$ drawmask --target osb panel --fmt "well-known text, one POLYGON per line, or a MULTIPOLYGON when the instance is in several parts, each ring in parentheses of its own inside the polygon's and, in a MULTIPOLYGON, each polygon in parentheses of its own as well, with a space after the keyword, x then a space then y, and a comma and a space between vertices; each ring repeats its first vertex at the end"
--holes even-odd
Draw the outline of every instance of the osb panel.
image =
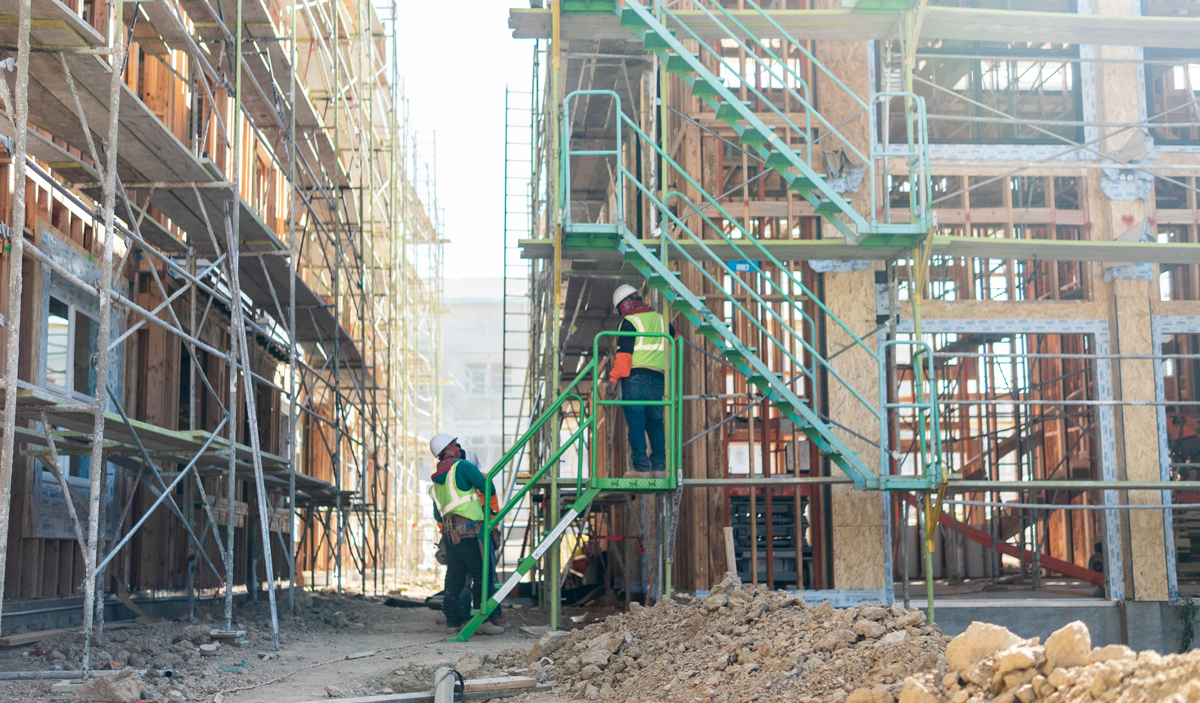
MULTIPOLYGON (((883 518, 879 495, 873 492, 857 491, 848 486, 836 486, 833 491, 832 514, 833 588, 875 588, 883 586, 883 518)), ((873 270, 825 275, 827 300, 832 310, 853 330, 871 329, 874 319, 873 297, 862 293, 874 288, 873 270)), ((878 423, 871 411, 855 398, 848 388, 831 378, 829 385, 829 411, 832 419, 868 437, 878 434, 878 423)), ((831 364, 869 403, 877 397, 877 364, 866 351, 857 347, 840 354, 831 364)), ((859 438, 842 432, 842 438, 851 450, 855 450, 867 465, 873 469, 878 466, 878 450, 859 438)), ((837 325, 829 324, 827 349, 841 349, 851 343, 849 335, 837 325)))
MULTIPOLYGON (((1139 121, 1139 105, 1137 100, 1131 100, 1130 96, 1138 94, 1138 65, 1133 62, 1137 59, 1135 47, 1100 46, 1096 50, 1097 56, 1108 61, 1095 65, 1096 83, 1098 93, 1097 108, 1098 119, 1103 122, 1116 123, 1135 123, 1139 121)), ((1131 138, 1141 138, 1140 132, 1132 132, 1109 128, 1101 128, 1102 132, 1116 133, 1112 138, 1102 141, 1097 147, 1103 151, 1120 150, 1131 138)))
MULTIPOLYGON (((1023 319, 1102 319, 1108 316, 1108 309, 1101 302, 1068 300, 1056 301, 1025 301, 1018 303, 985 300, 975 301, 946 301, 930 300, 922 302, 922 316, 926 319, 1005 319, 1016 317, 1023 319)), ((912 307, 910 302, 900 302, 900 314, 902 318, 912 319, 912 307)))
MULTIPOLYGON (((1135 510, 1128 514, 1131 564, 1135 600, 1164 600, 1168 597, 1164 531, 1162 517, 1157 511, 1135 510)), ((1122 435, 1117 443, 1124 447, 1124 467, 1126 480, 1157 480, 1159 476, 1159 451, 1157 433, 1146 429, 1156 427, 1156 410, 1154 406, 1123 406, 1120 411, 1122 435)), ((1116 280, 1114 286, 1117 337, 1119 353, 1126 355, 1144 355, 1153 353, 1150 319, 1149 282, 1144 280, 1116 280)), ((1152 361, 1140 359, 1126 359, 1120 363, 1121 398, 1128 401, 1153 401, 1154 386, 1152 361)), ((1129 493, 1129 502, 1135 504, 1156 504, 1162 500, 1157 491, 1136 491, 1129 493)))
POLYGON ((881 516, 880 496, 873 492, 855 491, 852 487, 840 485, 832 489, 833 517, 833 552, 834 588, 881 588, 886 586, 884 568, 884 529, 881 521, 876 516, 876 525, 857 525, 840 523, 839 517, 846 518, 851 511, 857 511, 865 515, 881 516))
MULTIPOLYGON (((849 486, 836 486, 832 492, 830 544, 833 556, 833 588, 875 588, 883 586, 883 517, 878 494, 855 491, 849 486)), ((868 331, 875 327, 874 270, 824 274, 825 299, 832 312, 854 331, 868 331)), ((866 45, 861 42, 828 41, 817 44, 818 58, 854 92, 863 98, 869 94, 866 45)), ((878 435, 878 424, 873 414, 840 382, 830 377, 828 384, 829 413, 833 420, 867 437, 878 435)), ((837 356, 831 363, 839 374, 869 402, 877 402, 877 363, 864 349, 854 347, 837 356)), ((819 73, 816 90, 822 97, 822 114, 834 124, 840 124, 859 111, 859 106, 850 96, 819 73)), ((863 153, 869 148, 867 119, 854 118, 838 130, 863 153)), ((878 450, 862 440, 843 432, 841 438, 871 468, 878 466, 878 450)), ((827 326, 826 349, 841 350, 852 343, 851 336, 831 321, 827 326)), ((850 197, 852 205, 861 213, 869 208, 869 187, 865 185, 850 197)), ((836 0, 817 0, 816 9, 837 5, 836 0)), ((825 236, 838 236, 829 225, 824 224, 825 236)))

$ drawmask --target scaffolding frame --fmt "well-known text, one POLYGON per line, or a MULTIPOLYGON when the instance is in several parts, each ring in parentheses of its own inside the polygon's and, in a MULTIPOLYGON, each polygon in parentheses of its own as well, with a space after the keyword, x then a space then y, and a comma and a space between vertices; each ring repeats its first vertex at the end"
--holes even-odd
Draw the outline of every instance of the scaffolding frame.
MULTIPOLYGON (((164 504, 188 533, 187 593, 194 614, 197 564, 210 569, 224 594, 225 629, 232 629, 238 480, 252 479, 260 543, 247 542, 246 585, 257 599, 260 569, 265 572, 275 647, 278 643, 276 549, 284 554, 290 608, 294 608, 298 557, 304 555, 311 574, 322 561, 339 594, 352 569, 361 591, 378 593, 393 582, 418 579, 418 536, 410 516, 416 509, 420 437, 440 419, 441 235, 433 157, 420 163, 395 62, 399 8, 382 21, 371 3, 359 2, 350 18, 339 5, 260 2, 256 0, 174 0, 153 7, 110 2, 103 32, 89 27, 82 11, 36 0, 21 0, 18 15, 14 90, 0 79, 16 190, 9 234, 3 440, 0 444, 0 535, 9 536, 14 461, 21 446, 58 480, 84 561, 84 670, 88 671, 91 635, 103 631, 105 571, 136 533, 164 504), (91 402, 80 401, 38 388, 40 364, 30 384, 18 379, 22 314, 22 267, 28 257, 98 302, 91 402), (195 97, 186 114, 190 157, 213 164, 201 179, 132 180, 119 175, 123 103, 143 108, 125 70, 135 45, 138 59, 155 58, 172 73, 166 83, 195 97), (129 339, 150 324, 178 338, 187 356, 188 433, 132 420, 110 379, 129 339), (86 281, 26 237, 25 187, 27 175, 81 212, 100 232, 98 281, 86 281), (46 158, 51 140, 30 128, 30 58, 56 57, 78 122, 60 137, 81 155, 72 168, 46 158), (261 444, 259 394, 265 388, 286 404, 286 455, 267 454, 261 444), (150 311, 114 285, 114 274, 146 256, 134 277, 148 275, 162 301, 150 311), (50 13, 77 29, 78 47, 47 44, 31 22, 50 13), (89 456, 89 495, 82 497, 59 467, 64 454, 89 456), (228 348, 205 341, 215 317, 214 307, 229 314, 228 348), (258 374, 259 351, 271 353, 287 368, 273 380, 258 374), (123 529, 140 487, 155 499, 128 530, 123 529), (99 72, 109 75, 108 101, 98 101, 84 82, 99 72), (309 476, 317 449, 328 457, 329 482, 309 476), (106 532, 107 491, 116 490, 120 516, 106 532), (88 115, 104 117, 105 136, 97 145, 88 115), (321 438, 300 452, 301 422, 321 438), (220 416, 212 428, 200 414, 200 399, 220 416), (124 331, 118 309, 137 319, 124 331), (165 208, 169 197, 191 211, 165 208), (216 22, 189 24, 201 15, 216 22), (83 521, 75 502, 88 507, 83 521), (205 489, 224 488, 223 498, 205 489)), ((0 549, 0 583, 4 583, 7 549, 0 549)), ((158 135, 169 144, 171 127, 160 121, 158 135)))

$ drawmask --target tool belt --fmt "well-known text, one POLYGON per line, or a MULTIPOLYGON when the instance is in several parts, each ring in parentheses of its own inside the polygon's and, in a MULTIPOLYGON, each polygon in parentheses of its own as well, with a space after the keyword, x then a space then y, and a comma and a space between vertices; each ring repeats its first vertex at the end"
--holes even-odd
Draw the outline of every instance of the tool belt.
POLYGON ((455 545, 459 544, 461 540, 466 538, 477 537, 483 524, 483 521, 471 521, 459 515, 450 515, 443 523, 443 534, 449 537, 451 543, 455 545))

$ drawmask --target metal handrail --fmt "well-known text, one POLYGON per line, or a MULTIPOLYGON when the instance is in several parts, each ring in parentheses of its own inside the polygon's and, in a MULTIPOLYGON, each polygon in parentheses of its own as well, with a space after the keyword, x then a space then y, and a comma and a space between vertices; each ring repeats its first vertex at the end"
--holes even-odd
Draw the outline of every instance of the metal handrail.
MULTIPOLYGON (((670 490, 677 487, 682 448, 680 440, 682 424, 681 402, 682 394, 682 358, 683 346, 669 334, 669 328, 661 333, 649 333, 621 331, 600 331, 593 340, 593 359, 599 358, 599 346, 601 338, 612 338, 635 337, 664 339, 668 348, 666 355, 670 363, 664 374, 664 401, 601 400, 594 390, 591 397, 592 406, 591 417, 596 419, 599 407, 658 406, 670 409, 670 434, 664 436, 667 450, 667 475, 670 490)), ((596 467, 598 445, 592 442, 590 467, 596 467)), ((593 388, 599 388, 599 366, 593 368, 593 388)), ((669 426, 664 422, 664 431, 669 426)))
MULTIPOLYGON (((779 276, 758 272, 768 288, 779 294, 810 325, 815 320, 793 296, 803 295, 852 338, 853 342, 880 365, 886 365, 887 357, 856 334, 706 190, 623 112, 619 96, 613 92, 592 90, 578 93, 608 95, 617 114, 616 127, 618 144, 624 142, 624 130, 631 130, 631 137, 649 146, 668 168, 679 175, 700 194, 704 207, 690 201, 682 191, 672 191, 663 200, 623 164, 623 152, 618 149, 589 151, 617 158, 612 186, 617 192, 616 215, 622 215, 625 190, 631 186, 661 212, 669 226, 674 226, 699 247, 703 255, 718 265, 719 271, 707 271, 668 229, 663 232, 659 261, 651 267, 660 275, 671 275, 664 262, 667 253, 673 249, 698 269, 728 303, 774 346, 776 350, 810 378, 815 379, 814 371, 799 360, 786 343, 733 295, 725 292, 724 282, 717 276, 728 275, 738 290, 745 292, 751 300, 766 309, 770 320, 777 323, 811 355, 814 363, 820 365, 880 422, 881 439, 887 440, 887 414, 903 407, 917 407, 918 448, 925 471, 923 482, 934 481, 934 472, 941 469, 940 447, 938 441, 939 431, 936 409, 936 388, 931 385, 927 394, 922 380, 915 404, 889 403, 885 369, 881 372, 878 402, 870 402, 794 327, 752 286, 738 276, 684 220, 694 213, 717 232, 721 242, 732 248, 736 255, 751 260, 760 258, 777 266, 779 276), (669 202, 677 197, 687 202, 692 211, 673 212, 669 202), (716 222, 723 218, 739 236, 733 235, 716 222), (713 208, 713 215, 704 212, 709 205, 713 208)), ((645 246, 625 228, 623 217, 611 217, 606 224, 636 250, 645 246)), ((883 458, 878 477, 861 476, 858 482, 880 488, 888 483, 887 458, 883 458)), ((783 389, 772 379, 770 383, 803 417, 808 404, 783 389)), ((918 125, 924 117, 922 100, 913 94, 881 94, 879 98, 900 97, 913 100, 918 125)), ((852 461, 849 450, 827 433, 821 433, 834 451, 852 461)), ((927 191, 927 171, 923 171, 914 191, 927 191)), ((757 363, 750 363, 750 370, 757 374, 764 374, 757 363)), ((563 135, 569 155, 581 154, 569 150, 569 132, 563 135)), ((915 205, 920 208, 927 202, 914 193, 915 205)), ((925 150, 923 138, 918 144, 918 151, 925 150)), ((572 92, 566 99, 567 104, 578 94, 572 92)), ((569 201, 568 187, 563 187, 564 197, 569 201)), ((917 477, 896 477, 892 479, 913 480, 917 477)), ((569 166, 563 176, 569 177, 569 166)))
MULTIPOLYGON (((932 185, 926 105, 924 97, 909 91, 879 91, 872 96, 872 104, 895 98, 905 98, 906 116, 905 120, 909 150, 899 155, 907 158, 909 169, 909 180, 911 188, 909 203, 912 222, 921 224, 925 228, 931 227, 932 185), (913 107, 915 111, 916 130, 914 133, 913 107)), ((872 169, 871 225, 877 225, 876 183, 872 169)), ((875 159, 898 155, 889 152, 876 150, 872 147, 872 165, 875 159)), ((875 110, 867 110, 870 117, 870 134, 877 134, 875 110)), ((883 129, 888 129, 890 125, 883 125, 883 129)))
MULTIPOLYGON (((806 81, 784 64, 785 70, 799 81, 804 91, 803 97, 788 85, 786 80, 770 72, 770 64, 749 49, 741 39, 731 32, 706 8, 699 2, 695 5, 711 18, 713 22, 735 41, 755 63, 768 71, 773 79, 778 80, 785 90, 806 109, 804 129, 798 126, 766 96, 755 86, 748 84, 745 76, 731 67, 720 53, 699 37, 690 27, 679 21, 678 17, 668 9, 664 8, 664 13, 671 18, 698 43, 700 47, 714 57, 720 65, 739 77, 739 81, 758 98, 769 106, 771 110, 790 127, 802 135, 805 141, 806 161, 810 166, 812 162, 811 105, 811 92, 806 81)), ((783 62, 768 49, 764 48, 778 61, 783 62)))
MULTIPOLYGON (((596 409, 602 406, 662 406, 671 408, 670 434, 664 437, 668 450, 668 487, 673 490, 678 484, 678 471, 681 455, 681 390, 682 348, 669 333, 602 331, 594 337, 592 358, 563 391, 486 474, 483 494, 484 512, 481 530, 482 550, 485 559, 491 560, 491 533, 546 473, 574 445, 579 450, 576 476, 577 496, 584 492, 583 443, 589 432, 595 428, 598 415, 596 409), (600 340, 606 337, 629 337, 664 338, 670 350, 667 354, 669 361, 665 381, 663 401, 598 400, 599 348, 600 340), (575 430, 528 480, 492 516, 491 503, 493 480, 555 416, 569 400, 579 402, 580 419, 575 430), (589 405, 575 390, 586 377, 593 381, 589 405), (584 413, 584 407, 590 407, 590 412, 584 413)), ((591 470, 596 464, 597 445, 593 440, 589 457, 587 485, 597 478, 591 470)), ((489 581, 491 569, 489 560, 481 578, 484 599, 490 597, 489 581)))
MULTIPOLYGON (((798 127, 753 85, 746 86, 790 127, 805 137, 806 162, 811 166, 812 147, 811 122, 812 115, 864 163, 870 185, 870 207, 869 226, 873 231, 878 224, 879 187, 876 181, 875 160, 893 155, 875 149, 876 117, 873 106, 881 100, 896 97, 906 98, 906 113, 914 104, 918 113, 915 132, 912 119, 906 118, 907 141, 910 147, 906 153, 913 192, 910 198, 911 223, 927 229, 931 224, 929 213, 932 189, 929 167, 928 132, 924 98, 908 91, 883 91, 872 94, 869 103, 848 87, 797 39, 788 32, 767 12, 753 0, 747 0, 750 7, 769 23, 792 46, 867 113, 871 143, 868 157, 852 143, 810 103, 807 82, 740 20, 720 3, 709 0, 724 17, 741 31, 750 43, 771 58, 771 63, 750 49, 737 32, 732 31, 700 0, 695 6, 708 17, 718 29, 738 44, 755 64, 763 69, 805 108, 805 129, 798 127), (790 75, 804 87, 806 96, 802 96, 789 86, 786 78, 790 75), (772 67, 772 62, 779 65, 782 75, 772 67)), ((663 7, 663 13, 682 29, 725 68, 735 74, 745 84, 745 76, 731 68, 719 53, 700 37, 670 9, 663 7)), ((853 221, 856 215, 841 208, 853 221)), ((638 4, 636 0, 627 0, 628 5, 638 4)), ((768 142, 777 149, 778 145, 768 142)))
MULTIPOLYGON (((877 353, 868 345, 821 301, 815 296, 765 247, 732 215, 687 172, 629 118, 623 116, 622 120, 691 186, 731 224, 742 234, 742 239, 756 248, 762 256, 779 268, 780 272, 795 286, 805 291, 819 308, 835 321, 838 326, 851 337, 854 342, 868 352, 874 360, 878 358, 877 353)), ((613 92, 613 97, 619 106, 619 97, 613 92)), ((716 230, 723 233, 723 227, 716 230)), ((661 202, 659 207, 666 207, 661 202)))
MULTIPOLYGON (((564 98, 562 118, 562 140, 564 155, 562 159, 562 182, 566 186, 558 189, 559 206, 563 209, 563 222, 571 222, 570 189, 570 163, 573 156, 593 155, 614 156, 619 164, 621 157, 621 129, 617 129, 615 150, 592 150, 572 151, 570 147, 570 103, 573 98, 594 95, 607 95, 613 97, 618 116, 624 117, 620 104, 619 96, 612 90, 574 90, 564 98)), ((618 187, 616 191, 617 210, 616 221, 624 222, 624 192, 618 187)))
MULTIPOLYGON (((767 138, 767 143, 790 160, 793 166, 812 181, 820 194, 837 206, 859 232, 870 228, 870 222, 854 210, 844 198, 832 189, 829 184, 798 156, 752 112, 744 116, 745 120, 767 138)), ((657 27, 656 31, 676 53, 694 63, 692 70, 713 87, 723 100, 736 105, 739 101, 726 86, 703 65, 696 56, 687 51, 649 11, 636 0, 626 0, 628 8, 650 27, 657 27)), ((831 218, 831 223, 849 237, 855 233, 845 223, 831 218)), ((816 199, 810 193, 805 199, 816 199)))
POLYGON ((887 471, 888 463, 892 457, 889 447, 890 428, 885 416, 889 410, 913 409, 917 410, 917 427, 915 431, 917 442, 916 452, 924 472, 924 480, 928 487, 932 487, 944 482, 946 475, 940 439, 940 422, 937 410, 937 397, 936 378, 918 378, 914 372, 913 385, 913 402, 888 401, 887 396, 887 374, 886 361, 888 348, 904 346, 917 348, 911 353, 932 358, 933 349, 928 342, 915 340, 885 340, 881 345, 879 367, 879 383, 883 420, 880 424, 881 463, 880 470, 881 487, 886 488, 889 483, 898 483, 897 479, 911 479, 920 477, 891 474, 887 471), (929 387, 927 394, 924 389, 927 382, 929 387))

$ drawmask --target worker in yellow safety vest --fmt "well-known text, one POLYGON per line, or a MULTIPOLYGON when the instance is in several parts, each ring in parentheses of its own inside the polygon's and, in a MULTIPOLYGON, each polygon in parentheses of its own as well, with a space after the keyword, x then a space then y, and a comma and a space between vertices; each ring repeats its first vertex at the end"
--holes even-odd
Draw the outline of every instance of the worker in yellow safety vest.
MULTIPOLYGON (((617 338, 617 352, 609 378, 609 397, 615 396, 615 385, 620 381, 622 399, 628 401, 662 401, 664 394, 665 378, 668 362, 668 341, 662 337, 623 336, 617 338)), ((666 453, 662 406, 622 405, 627 427, 633 477, 665 478, 666 474, 666 453)), ((637 289, 629 284, 617 286, 612 299, 614 308, 623 316, 619 331, 647 334, 675 333, 673 326, 669 326, 662 315, 644 303, 637 289)))
MULTIPOLYGON (((462 613, 470 611, 460 605, 460 594, 467 582, 471 582, 471 601, 474 609, 480 608, 482 600, 482 578, 484 563, 481 541, 478 537, 484 518, 481 496, 488 481, 476 465, 463 459, 464 451, 457 441, 457 437, 447 433, 437 433, 430 441, 430 450, 438 460, 429 493, 433 502, 435 519, 442 525, 442 546, 445 550, 446 570, 442 608, 447 627, 456 631, 464 625, 462 613)), ((485 634, 501 634, 505 629, 491 622, 484 622, 476 631, 485 634)), ((494 483, 490 495, 496 496, 494 483)), ((499 609, 492 615, 498 619, 499 609)))

